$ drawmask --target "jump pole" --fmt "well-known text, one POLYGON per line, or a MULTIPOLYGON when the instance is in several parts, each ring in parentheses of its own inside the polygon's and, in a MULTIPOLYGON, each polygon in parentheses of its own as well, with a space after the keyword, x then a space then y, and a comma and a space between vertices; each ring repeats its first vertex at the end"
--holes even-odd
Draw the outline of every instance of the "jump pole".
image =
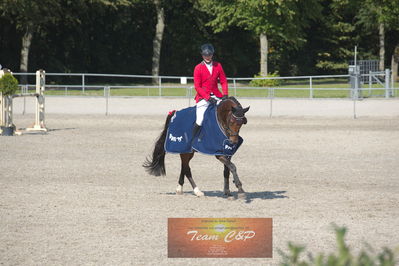
POLYGON ((44 96, 45 86, 45 71, 41 69, 41 70, 36 71, 36 95, 37 93, 36 100, 35 125, 31 128, 26 128, 27 131, 48 131, 45 125, 45 100, 44 96))

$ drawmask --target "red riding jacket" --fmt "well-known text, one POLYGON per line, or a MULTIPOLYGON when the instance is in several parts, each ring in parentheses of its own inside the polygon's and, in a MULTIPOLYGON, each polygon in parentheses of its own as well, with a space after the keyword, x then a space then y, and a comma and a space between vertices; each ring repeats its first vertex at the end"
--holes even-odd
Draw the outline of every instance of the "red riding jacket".
POLYGON ((218 62, 213 61, 212 64, 213 64, 212 75, 210 73, 207 67, 203 61, 195 67, 194 72, 194 86, 197 93, 195 97, 196 102, 198 102, 202 99, 209 100, 211 93, 220 98, 224 96, 224 95, 228 95, 228 86, 227 79, 221 64, 218 62), (222 87, 223 94, 219 91, 218 86, 218 80, 222 87))

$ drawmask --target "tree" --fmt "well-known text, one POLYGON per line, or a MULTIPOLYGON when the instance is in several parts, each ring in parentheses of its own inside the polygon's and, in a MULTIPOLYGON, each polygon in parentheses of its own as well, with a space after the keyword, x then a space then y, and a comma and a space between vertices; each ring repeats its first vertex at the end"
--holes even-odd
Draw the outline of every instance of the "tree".
MULTIPOLYGON (((381 17, 382 23, 387 26, 388 29, 397 33, 399 32, 399 0, 382 0, 382 8, 381 17)), ((394 80, 399 81, 398 76, 399 54, 399 39, 396 39, 396 43, 394 43, 394 48, 392 52, 391 61, 391 67, 393 75, 394 80)))
POLYGON ((355 1, 341 0, 323 0, 323 10, 322 15, 317 23, 312 30, 312 33, 316 36, 313 41, 318 43, 314 52, 316 55, 316 68, 322 72, 333 73, 343 73, 347 72, 348 66, 348 61, 353 58, 353 48, 359 42, 359 38, 356 32, 356 28, 353 22, 359 2, 355 1))
MULTIPOLYGON (((102 0, 96 0, 92 1, 82 0, 69 1, 55 0, 4 0, 0 2, 0 12, 2 16, 15 25, 18 31, 22 33, 22 41, 20 57, 20 72, 28 72, 29 66, 29 57, 32 41, 36 35, 46 34, 45 29, 52 25, 59 26, 57 27, 68 25, 76 25, 80 23, 82 14, 86 12, 91 5, 96 6, 99 8, 106 7, 116 8, 130 4, 127 0, 118 0, 114 1, 102 0)), ((26 76, 22 78, 22 83, 26 83, 26 76)))
MULTIPOLYGON (((0 11, 2 15, 13 22, 18 30, 22 33, 22 44, 20 56, 20 72, 28 72, 29 52, 34 34, 39 32, 43 26, 49 23, 55 23, 61 16, 60 1, 54 0, 3 0, 0 4, 0 11)), ((21 82, 26 83, 26 76, 21 82)))
POLYGON ((214 15, 214 19, 207 24, 212 26, 215 32, 225 31, 228 27, 236 25, 250 31, 259 38, 260 46, 260 74, 265 77, 268 72, 268 57, 270 40, 286 42, 286 44, 296 48, 305 42, 303 38, 303 28, 308 26, 309 20, 314 19, 319 15, 320 7, 318 0, 307 0, 303 1, 289 0, 284 1, 276 0, 245 0, 235 1, 223 0, 219 1, 203 0, 198 0, 199 8, 204 11, 214 15))
MULTIPOLYGON (((165 20, 164 9, 162 5, 161 0, 154 0, 154 3, 156 11, 157 16, 157 21, 155 31, 155 35, 153 41, 153 46, 152 67, 152 76, 158 76, 159 74, 160 61, 161 53, 162 42, 165 25, 165 20)), ((158 79, 154 77, 153 82, 154 84, 158 84, 158 79)))
MULTIPOLYGON (((356 16, 359 25, 363 26, 363 29, 372 32, 378 31, 379 41, 379 70, 382 71, 385 69, 385 60, 386 48, 385 36, 387 31, 392 30, 399 30, 399 0, 364 0, 362 4, 358 14, 356 16)), ((395 57, 392 57, 393 62, 395 57)))

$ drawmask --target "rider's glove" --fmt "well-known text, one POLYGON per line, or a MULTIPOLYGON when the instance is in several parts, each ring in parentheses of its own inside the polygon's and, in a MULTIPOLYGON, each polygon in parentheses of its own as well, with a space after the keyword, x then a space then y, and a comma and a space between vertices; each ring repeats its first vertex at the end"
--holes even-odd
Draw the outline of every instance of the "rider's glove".
POLYGON ((216 104, 217 102, 217 100, 212 97, 211 96, 208 100, 209 103, 212 104, 216 104))

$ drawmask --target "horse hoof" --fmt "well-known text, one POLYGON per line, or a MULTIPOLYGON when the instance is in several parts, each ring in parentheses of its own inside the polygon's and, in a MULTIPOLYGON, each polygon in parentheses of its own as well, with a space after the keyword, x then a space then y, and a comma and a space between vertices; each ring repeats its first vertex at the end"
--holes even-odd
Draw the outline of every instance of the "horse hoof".
POLYGON ((204 196, 204 193, 202 191, 201 192, 197 186, 194 190, 194 194, 198 197, 200 197, 204 196))
POLYGON ((226 196, 228 198, 233 196, 229 190, 228 192, 224 192, 224 196, 226 196))
POLYGON ((183 185, 182 187, 179 183, 179 185, 177 185, 176 190, 176 194, 179 195, 183 195, 183 185))
POLYGON ((246 199, 246 196, 245 192, 239 192, 237 195, 239 199, 246 199))

